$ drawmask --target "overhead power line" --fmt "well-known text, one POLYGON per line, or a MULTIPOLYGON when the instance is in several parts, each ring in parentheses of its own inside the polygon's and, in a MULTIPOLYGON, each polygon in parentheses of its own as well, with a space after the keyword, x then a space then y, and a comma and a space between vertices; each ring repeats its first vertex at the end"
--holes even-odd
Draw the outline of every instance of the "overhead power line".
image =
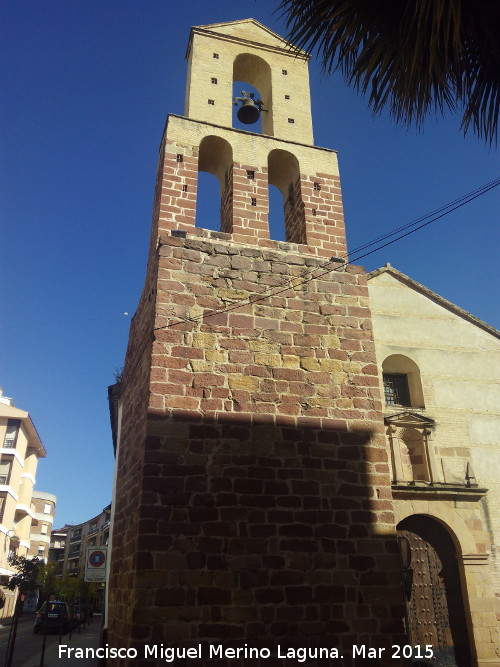
POLYGON ((445 211, 448 213, 455 209, 457 204, 465 204, 482 195, 500 184, 500 178, 498 178, 482 186, 427 214, 418 218, 417 219, 367 243, 357 247, 350 251, 352 254, 362 250, 374 244, 384 240, 400 232, 415 226, 429 218, 445 211))
POLYGON ((413 221, 397 228, 386 234, 355 248, 350 254, 357 255, 348 261, 344 261, 339 265, 338 260, 347 259, 347 254, 326 262, 310 270, 300 278, 286 278, 286 284, 277 289, 272 287, 266 288, 265 292, 256 292, 236 303, 222 308, 213 310, 191 318, 179 318, 174 322, 156 328, 152 331, 164 330, 183 323, 199 321, 223 313, 232 311, 280 294, 291 289, 295 289, 301 285, 335 271, 343 270, 346 266, 354 263, 418 231, 485 194, 500 184, 500 177, 413 221), (368 248, 373 248, 361 254, 355 254, 368 248), (324 271, 318 275, 314 275, 317 270, 324 271), (376 245, 387 239, 391 239, 380 245, 376 245))
MULTIPOLYGON (((274 291, 268 291, 273 288, 266 289, 266 293, 255 293, 246 299, 227 307, 215 310, 193 318, 178 318, 177 321, 163 326, 154 328, 151 334, 146 340, 142 349, 131 371, 132 374, 140 362, 145 349, 149 343, 154 341, 154 333, 184 323, 192 323, 219 314, 231 311, 257 302, 289 290, 307 282, 310 280, 319 278, 333 271, 342 269, 346 266, 383 248, 413 233, 439 219, 484 194, 490 190, 500 185, 500 178, 496 179, 416 220, 399 227, 392 231, 355 249, 354 253, 368 248, 399 233, 401 235, 361 255, 357 256, 348 262, 343 262, 339 267, 336 263, 335 267, 326 270, 326 267, 335 263, 330 260, 311 270, 297 282, 297 278, 287 279, 288 285, 274 291), (314 276, 314 271, 325 269, 321 274, 314 276), (415 228, 403 234, 400 233, 414 226, 415 228)), ((346 259, 345 255, 339 259, 346 259)))

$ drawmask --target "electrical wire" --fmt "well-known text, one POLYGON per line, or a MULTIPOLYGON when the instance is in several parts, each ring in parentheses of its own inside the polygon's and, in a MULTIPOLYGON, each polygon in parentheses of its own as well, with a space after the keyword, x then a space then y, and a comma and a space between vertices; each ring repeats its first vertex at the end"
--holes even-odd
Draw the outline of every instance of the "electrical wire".
POLYGON ((353 254, 383 240, 390 237, 399 232, 409 228, 428 218, 449 208, 465 200, 465 203, 487 192, 500 184, 500 178, 498 178, 480 187, 433 211, 380 237, 351 250, 350 253, 353 254))
POLYGON ((274 291, 268 291, 273 288, 267 288, 268 293, 255 293, 246 299, 230 306, 208 312, 196 317, 188 318, 178 318, 176 322, 154 328, 148 337, 130 373, 132 375, 140 362, 147 345, 155 341, 155 332, 173 327, 185 323, 194 323, 216 315, 232 311, 277 295, 333 272, 343 270, 347 266, 388 246, 414 233, 449 214, 500 185, 500 177, 411 222, 401 226, 386 234, 356 248, 353 252, 353 255, 399 233, 397 237, 365 253, 356 256, 348 261, 343 261, 341 265, 326 270, 327 265, 336 264, 338 259, 347 259, 347 254, 339 258, 334 258, 311 270, 300 279, 294 278, 288 279, 288 285, 274 291), (312 275, 315 271, 325 269, 320 275, 312 275), (430 220, 426 219, 434 215, 430 220), (409 231, 404 231, 412 227, 409 231))
MULTIPOLYGON (((500 184, 500 177, 489 183, 413 221, 397 228, 386 234, 356 248, 352 253, 356 256, 340 265, 327 269, 328 265, 338 262, 330 260, 311 270, 301 278, 287 278, 288 285, 272 292, 272 288, 267 288, 267 293, 256 292, 238 303, 220 309, 216 309, 192 318, 180 318, 175 322, 154 328, 153 331, 163 330, 186 322, 195 322, 249 305, 280 294, 290 289, 294 289, 310 281, 320 278, 329 273, 342 270, 347 266, 384 248, 422 229, 474 200, 496 187, 500 184), (397 234, 401 235, 360 255, 355 254, 397 234), (326 269, 318 275, 312 275, 315 271, 326 269), (413 227, 413 228, 403 234, 399 233, 413 227), (430 220, 426 219, 434 215, 430 220)), ((335 259, 345 259, 347 255, 335 259)))

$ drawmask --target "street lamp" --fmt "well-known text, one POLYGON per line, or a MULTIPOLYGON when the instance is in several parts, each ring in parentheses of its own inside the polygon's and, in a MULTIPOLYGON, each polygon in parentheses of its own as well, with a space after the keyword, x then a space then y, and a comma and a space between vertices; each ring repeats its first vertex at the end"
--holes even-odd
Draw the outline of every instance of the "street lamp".
POLYGON ((19 544, 20 540, 13 529, 9 529, 5 534, 5 544, 4 551, 7 550, 7 538, 9 538, 9 551, 7 559, 10 563, 15 555, 15 550, 19 544))

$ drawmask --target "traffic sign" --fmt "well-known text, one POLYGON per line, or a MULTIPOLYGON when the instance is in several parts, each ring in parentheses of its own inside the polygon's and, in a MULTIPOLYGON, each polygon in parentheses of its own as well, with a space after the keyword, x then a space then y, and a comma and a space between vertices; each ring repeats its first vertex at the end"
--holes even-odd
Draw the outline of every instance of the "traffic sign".
POLYGON ((107 547, 88 547, 87 549, 84 580, 87 582, 103 582, 106 580, 107 560, 107 547))

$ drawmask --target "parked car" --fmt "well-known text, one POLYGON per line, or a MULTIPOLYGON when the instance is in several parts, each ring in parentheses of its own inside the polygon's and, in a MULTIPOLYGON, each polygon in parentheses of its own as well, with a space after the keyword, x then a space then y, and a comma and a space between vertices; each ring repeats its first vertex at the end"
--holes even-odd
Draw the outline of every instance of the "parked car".
POLYGON ((51 601, 49 602, 45 602, 36 614, 36 618, 34 628, 34 633, 43 632, 45 623, 45 615, 46 617, 46 625, 47 631, 54 631, 66 633, 69 631, 70 623, 70 615, 67 603, 60 601, 51 601))

